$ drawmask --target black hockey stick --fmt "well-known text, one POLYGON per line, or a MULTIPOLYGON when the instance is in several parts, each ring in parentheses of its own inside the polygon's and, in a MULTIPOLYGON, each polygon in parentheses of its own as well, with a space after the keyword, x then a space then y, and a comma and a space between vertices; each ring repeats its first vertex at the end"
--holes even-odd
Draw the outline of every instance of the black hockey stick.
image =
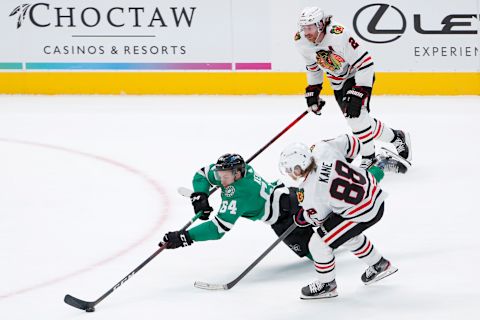
MULTIPOLYGON (((134 275, 166 248, 166 244, 163 244, 160 248, 156 250, 153 254, 138 266, 131 272, 114 286, 99 298, 97 300, 89 302, 79 299, 67 294, 64 299, 64 302, 76 308, 90 312, 95 311, 95 306, 103 300, 117 289, 134 275)), ((186 230, 189 226, 199 218, 202 213, 201 211, 195 215, 181 230, 182 231, 186 230)))
MULTIPOLYGON (((266 144, 256 152, 256 153, 246 160, 246 163, 250 163, 253 160, 261 153, 272 144, 286 132, 298 122, 306 115, 308 114, 310 110, 308 109, 307 109, 279 133, 266 144)), ((217 186, 216 186, 210 190, 210 194, 211 194, 221 187, 217 186)))
MULTIPOLYGON (((90 312, 95 311, 95 306, 99 303, 134 275, 153 259, 161 252, 165 249, 166 245, 164 244, 141 264, 119 282, 102 296, 96 300, 90 302, 79 299, 67 294, 64 299, 64 302, 76 308, 90 312)), ((307 114, 308 114, 309 110, 306 110, 298 117, 264 146, 260 149, 252 156, 246 161, 248 163, 258 156, 262 152, 299 121, 307 114)), ((181 230, 182 231, 186 230, 189 226, 199 218, 202 213, 201 211, 195 215, 181 230)), ((214 187, 210 192, 211 195, 215 191, 220 187, 214 187)))
POLYGON ((226 284, 211 284, 206 282, 196 281, 194 284, 195 287, 203 289, 212 290, 228 290, 232 288, 252 270, 262 259, 282 241, 289 235, 293 232, 297 226, 294 222, 288 229, 283 232, 281 236, 252 263, 237 277, 233 280, 226 284))

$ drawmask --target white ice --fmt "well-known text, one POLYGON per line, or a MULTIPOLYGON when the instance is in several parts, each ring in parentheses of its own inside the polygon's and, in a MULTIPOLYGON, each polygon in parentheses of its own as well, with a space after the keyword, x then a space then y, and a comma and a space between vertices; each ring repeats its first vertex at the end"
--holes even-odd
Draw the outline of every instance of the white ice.
MULTIPOLYGON (((85 300, 95 300, 153 253, 165 232, 182 228, 193 215, 189 200, 175 193, 178 186, 191 187, 191 179, 196 170, 227 152, 237 152, 248 158, 305 110, 302 96, 93 96, 0 96, 0 319, 276 319, 478 319, 480 310, 480 249, 478 200, 480 175, 477 163, 480 156, 477 127, 480 122, 480 97, 441 97, 375 96, 372 102, 372 114, 392 127, 409 131, 412 138, 414 167, 405 175, 388 175, 381 185, 389 193, 384 218, 366 233, 378 249, 400 269, 398 273, 368 287, 361 283, 360 276, 366 267, 349 252, 340 250, 337 255, 337 278, 339 297, 328 300, 303 301, 299 299, 300 288, 316 278, 312 263, 298 258, 282 243, 231 291, 206 291, 192 287, 195 280, 224 284, 236 277, 276 239, 272 230, 261 222, 239 221, 233 230, 220 241, 198 242, 187 248, 164 251, 88 314, 65 304, 62 299, 66 293, 85 300)), ((277 158, 282 148, 289 142, 300 141, 310 143, 346 132, 348 128, 331 95, 322 116, 308 115, 251 163, 266 180, 278 179, 277 158)), ((212 196, 217 207, 219 194, 212 196)))

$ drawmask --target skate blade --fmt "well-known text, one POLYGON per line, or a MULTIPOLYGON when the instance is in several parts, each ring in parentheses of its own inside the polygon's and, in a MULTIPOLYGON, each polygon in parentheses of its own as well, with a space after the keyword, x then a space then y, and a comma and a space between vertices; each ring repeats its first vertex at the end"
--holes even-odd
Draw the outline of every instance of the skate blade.
POLYGON ((409 152, 408 155, 407 159, 406 160, 410 162, 411 162, 412 157, 412 153, 411 142, 409 133, 405 132, 404 131, 405 137, 405 141, 408 147, 409 152))
POLYGON ((379 273, 379 275, 372 280, 363 284, 368 285, 377 282, 393 274, 398 271, 398 268, 394 267, 395 266, 390 266, 388 269, 381 273, 379 273))
POLYGON ((300 297, 300 299, 305 300, 321 299, 325 299, 337 297, 338 295, 337 290, 336 292, 336 288, 335 290, 321 295, 313 296, 304 296, 303 293, 300 297))
MULTIPOLYGON (((407 159, 405 159, 392 151, 384 147, 381 147, 380 150, 387 156, 389 156, 403 164, 408 169, 412 166, 411 162, 407 159)), ((410 158, 410 153, 409 156, 410 158)))

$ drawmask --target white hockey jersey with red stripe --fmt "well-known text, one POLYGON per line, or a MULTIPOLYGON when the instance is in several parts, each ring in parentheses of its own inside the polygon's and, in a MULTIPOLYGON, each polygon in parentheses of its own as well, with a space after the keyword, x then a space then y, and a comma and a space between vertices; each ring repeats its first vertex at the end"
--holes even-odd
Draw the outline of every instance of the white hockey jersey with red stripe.
POLYGON ((353 166, 347 163, 346 159, 351 151, 352 141, 359 141, 348 135, 348 139, 337 139, 326 141, 322 141, 314 145, 312 151, 317 167, 305 179, 300 186, 300 204, 304 210, 304 217, 310 224, 319 225, 332 213, 359 223, 369 221, 375 217, 380 206, 384 201, 387 195, 380 187, 372 174, 365 170, 353 166))
POLYGON ((363 86, 372 87, 374 71, 373 64, 373 60, 366 48, 359 40, 357 36, 352 34, 342 25, 332 19, 326 28, 325 36, 319 44, 315 44, 306 39, 303 32, 298 32, 295 36, 295 43, 298 50, 305 60, 307 72, 307 81, 309 85, 318 84, 323 83, 323 72, 325 72, 333 89, 338 90, 342 88, 345 81, 350 78, 355 77, 356 85, 363 86))

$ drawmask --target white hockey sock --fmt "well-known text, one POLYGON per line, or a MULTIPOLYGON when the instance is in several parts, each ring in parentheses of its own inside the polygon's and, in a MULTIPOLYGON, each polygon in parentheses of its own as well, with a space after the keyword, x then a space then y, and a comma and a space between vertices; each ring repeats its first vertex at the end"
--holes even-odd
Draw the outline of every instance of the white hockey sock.
POLYGON ((346 118, 347 122, 356 138, 358 138, 362 145, 361 152, 362 156, 370 156, 375 153, 375 150, 372 125, 374 122, 370 117, 368 112, 363 108, 360 115, 358 118, 346 118))
POLYGON ((380 260, 382 256, 375 248, 365 235, 361 234, 351 239, 343 245, 346 247, 357 257, 363 261, 369 266, 372 266, 380 260))
POLYGON ((371 118, 372 122, 371 123, 373 130, 373 135, 374 139, 377 139, 383 142, 390 143, 394 138, 394 133, 392 129, 388 127, 382 122, 381 121, 374 118, 371 118))
POLYGON ((333 254, 333 249, 328 246, 321 238, 318 233, 314 233, 311 237, 308 246, 311 254, 314 260, 314 266, 318 276, 318 280, 323 283, 327 283, 333 281, 335 278, 335 258, 333 254))
POLYGON ((324 262, 320 262, 314 261, 315 268, 317 272, 318 276, 318 280, 322 283, 327 283, 333 281, 335 278, 335 257, 333 257, 332 260, 324 262))

